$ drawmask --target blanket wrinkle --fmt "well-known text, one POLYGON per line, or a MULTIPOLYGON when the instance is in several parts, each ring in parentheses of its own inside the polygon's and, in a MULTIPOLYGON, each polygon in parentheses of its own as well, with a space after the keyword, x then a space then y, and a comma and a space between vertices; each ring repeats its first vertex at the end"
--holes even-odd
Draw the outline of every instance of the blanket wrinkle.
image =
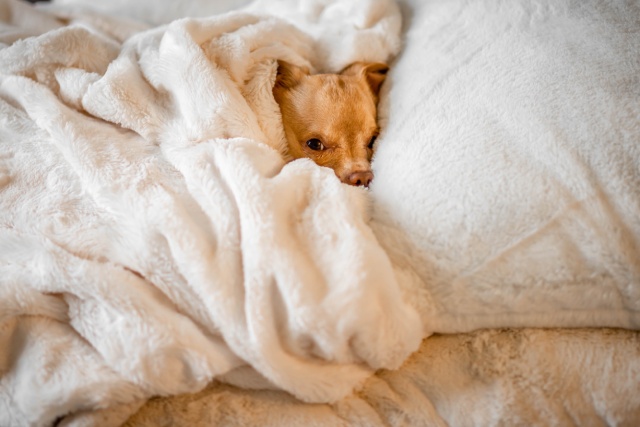
POLYGON ((397 3, 392 1, 360 0, 345 2, 305 0, 300 2, 296 0, 255 0, 243 9, 255 13, 267 12, 286 20, 312 37, 314 54, 310 59, 313 69, 319 72, 339 72, 356 59, 369 62, 387 62, 389 52, 397 53, 400 46, 401 15, 397 3))
POLYGON ((6 74, 23 74, 27 73, 34 74, 50 71, 55 71, 57 65, 68 67, 85 69, 92 72, 104 72, 107 66, 115 57, 119 49, 118 45, 111 40, 81 27, 65 28, 50 31, 44 35, 38 36, 39 42, 29 39, 19 40, 0 52, 0 65, 6 74), (63 43, 70 47, 60 52, 58 48, 63 43))
MULTIPOLYGON (((269 383, 306 401, 335 401, 363 382, 376 369, 397 367, 422 339, 418 312, 400 293, 392 265, 369 228, 364 191, 342 185, 332 171, 303 160, 285 164, 283 131, 277 105, 271 93, 278 57, 309 65, 314 59, 314 42, 305 32, 278 18, 238 12, 210 18, 178 20, 168 25, 133 34, 122 43, 103 29, 93 31, 87 23, 75 24, 21 40, 0 51, 0 93, 8 133, 3 132, 0 148, 7 156, 7 180, 0 193, 0 259, 3 324, 35 315, 58 319, 66 328, 59 331, 69 343, 83 343, 83 351, 70 356, 86 375, 48 389, 37 385, 57 380, 34 377, 30 396, 13 394, 8 413, 0 414, 0 425, 13 418, 28 424, 44 424, 68 413, 119 405, 128 406, 154 395, 170 395, 200 390, 208 383, 247 364, 251 369, 238 376, 248 384, 269 383), (94 404, 81 400, 73 391, 115 382, 130 387, 115 400, 110 392, 94 396, 94 404), (28 412, 26 398, 44 401, 42 411, 28 412), (44 396, 55 396, 61 403, 54 408, 44 396), (249 371, 265 381, 250 380, 249 371)), ((38 372, 44 369, 41 353, 28 347, 19 351, 20 360, 38 372)), ((25 380, 25 373, 0 376, 0 394, 25 380)), ((389 38, 384 30, 364 38, 389 38)), ((46 336, 47 322, 33 326, 46 336)))
MULTIPOLYGON (((492 270, 493 264, 497 264, 508 258, 513 254, 517 254, 535 243, 545 235, 562 234, 561 223, 569 218, 585 211, 590 199, 586 198, 577 200, 573 199, 559 211, 554 213, 551 217, 540 223, 536 224, 535 229, 528 230, 520 235, 515 237, 509 246, 497 248, 484 259, 478 260, 481 263, 477 265, 471 265, 463 270, 453 279, 454 281, 461 280, 466 277, 471 277, 485 270, 492 270)), ((580 252, 580 248, 569 238, 564 238, 561 245, 565 247, 569 246, 571 251, 580 252)))

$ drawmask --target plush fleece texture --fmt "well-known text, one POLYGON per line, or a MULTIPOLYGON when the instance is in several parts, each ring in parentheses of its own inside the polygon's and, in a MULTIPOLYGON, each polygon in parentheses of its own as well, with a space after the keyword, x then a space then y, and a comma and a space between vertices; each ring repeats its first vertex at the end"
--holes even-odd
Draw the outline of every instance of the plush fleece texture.
MULTIPOLYGON (((374 412, 351 398, 354 388, 376 384, 375 370, 396 368, 433 332, 461 332, 487 327, 640 327, 640 194, 638 11, 634 3, 473 1, 405 4, 406 45, 382 90, 381 132, 373 165, 376 178, 369 192, 341 184, 332 172, 305 160, 288 163, 278 109, 271 94, 277 58, 322 71, 336 71, 356 60, 389 61, 400 47, 400 11, 393 1, 256 1, 240 11, 173 21, 159 16, 141 23, 117 1, 101 12, 68 4, 36 9, 14 0, 1 1, 0 104, 0 425, 43 425, 66 415, 64 425, 116 425, 151 397, 198 392, 216 379, 247 389, 283 389, 301 402, 333 402, 341 418, 367 425, 374 412)), ((489 332, 436 348, 433 361, 486 342, 488 351, 467 351, 444 370, 452 374, 476 356, 480 382, 495 366, 505 393, 441 376, 421 365, 438 382, 414 392, 407 378, 423 381, 408 361, 400 371, 396 388, 410 406, 388 407, 378 421, 394 424, 418 412, 462 425, 498 422, 507 409, 522 408, 521 416, 546 425, 545 412, 520 405, 525 377, 537 385, 543 357, 518 365, 529 352, 517 344, 524 335, 489 332), (482 406, 494 396, 514 397, 507 406, 482 406)), ((613 334, 610 353, 596 344, 608 336, 604 329, 579 343, 553 366, 550 393, 570 392, 561 407, 626 421, 637 416, 637 379, 637 337, 633 332, 613 334), (571 377, 559 375, 582 352, 592 354, 571 377), (584 372, 588 386, 556 388, 555 377, 575 381, 584 372)), ((531 332, 534 344, 551 342, 548 356, 563 347, 562 335, 531 332)), ((558 414, 543 395, 532 403, 558 414)), ((375 391, 373 399, 395 399, 375 391)))
MULTIPOLYGON (((147 397, 197 391, 217 377, 249 387, 278 387, 309 401, 333 401, 345 395, 377 369, 398 367, 418 346, 423 334, 416 309, 403 298, 388 258, 369 227, 364 189, 342 185, 330 169, 319 168, 308 160, 285 164, 283 130, 272 92, 278 58, 314 68, 323 68, 313 54, 317 39, 274 15, 237 12, 204 19, 186 19, 146 31, 107 19, 101 27, 84 18, 90 13, 62 10, 61 17, 76 22, 20 41, 11 36, 0 53, 2 126, 0 181, 0 313, 4 334, 0 352, 9 372, 2 376, 3 401, 8 403, 0 424, 50 423, 57 417, 87 406, 103 407, 147 397), (49 323, 24 323, 27 316, 47 316, 49 323), (48 336, 52 337, 23 347, 36 336, 48 336), (91 388, 104 389, 104 393, 81 393, 91 388)), ((374 18, 351 25, 354 40, 367 39, 390 47, 376 54, 386 61, 398 45, 400 15, 394 3, 362 3, 362 13, 374 18)), ((343 6, 325 4, 315 15, 337 13, 343 6)), ((4 7, 28 13, 23 4, 9 1, 4 7)), ((282 2, 286 11, 300 6, 293 2, 282 2)), ((344 24, 360 17, 344 14, 344 24)))

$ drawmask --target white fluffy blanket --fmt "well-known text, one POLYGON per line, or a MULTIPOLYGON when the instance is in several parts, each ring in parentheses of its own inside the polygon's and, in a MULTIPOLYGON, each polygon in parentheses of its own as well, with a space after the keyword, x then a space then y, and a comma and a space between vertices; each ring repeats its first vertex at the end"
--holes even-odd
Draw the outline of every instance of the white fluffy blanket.
MULTIPOLYGON (((231 425, 247 427, 312 426, 316 427, 463 426, 635 426, 640 425, 640 385, 637 380, 640 369, 640 333, 622 330, 553 330, 522 330, 483 330, 467 334, 435 335, 425 340, 419 350, 408 359, 401 369, 393 371, 382 370, 367 380, 361 390, 332 404, 318 405, 304 404, 283 392, 240 389, 223 384, 214 384, 199 393, 151 400, 127 421, 125 427, 155 427, 161 425, 176 427, 197 427, 231 425)), ((104 420, 127 419, 128 413, 137 408, 122 407, 92 415, 104 420)))
MULTIPOLYGON (((252 385, 272 384, 308 401, 332 401, 346 394, 376 369, 397 367, 417 347, 423 335, 416 310, 403 300, 389 260, 368 226, 364 190, 342 185, 332 172, 304 160, 287 164, 278 152, 284 144, 278 110, 272 95, 276 57, 326 70, 338 68, 355 59, 386 60, 398 45, 399 13, 390 2, 361 3, 355 15, 348 5, 324 3, 313 12, 314 25, 341 19, 342 37, 351 39, 328 64, 316 55, 324 42, 277 17, 240 12, 199 20, 184 20, 134 35, 121 44, 117 36, 138 30, 80 22, 15 42, 10 31, 0 55, 1 84, 0 207, 0 358, 4 372, 0 394, 5 405, 0 425, 49 422, 69 411, 127 402, 147 396, 173 394, 201 389, 214 378, 229 373, 229 381, 249 380, 245 369, 233 370, 248 364, 260 374, 252 385), (358 44, 370 45, 369 56, 351 56, 358 44), (24 322, 25 316, 45 316, 48 321, 24 322)), ((29 12, 24 5, 9 1, 10 17, 29 12)), ((272 5, 295 13, 296 1, 272 5)))
MULTIPOLYGON (((119 405, 137 405, 152 395, 169 395, 200 390, 214 378, 248 387, 282 389, 305 401, 335 401, 362 383, 377 368, 396 368, 431 331, 456 331, 493 326, 640 326, 638 192, 640 153, 630 141, 638 135, 637 122, 604 123, 605 109, 589 120, 576 120, 573 111, 588 114, 593 72, 581 73, 586 89, 554 110, 558 79, 583 70, 570 45, 555 58, 539 36, 531 46, 518 39, 562 12, 561 8, 506 7, 480 33, 463 27, 492 7, 479 1, 454 11, 446 5, 423 7, 414 20, 413 42, 391 74, 392 91, 400 95, 383 105, 384 127, 375 163, 376 180, 370 193, 340 184, 332 172, 304 160, 285 164, 280 116, 271 94, 276 57, 332 72, 355 60, 388 60, 399 48, 400 16, 396 4, 385 1, 332 2, 327 0, 256 2, 243 11, 207 18, 181 20, 145 31, 147 26, 70 7, 39 11, 12 0, 1 2, 0 117, 0 425, 46 424, 63 415, 119 405), (512 52, 513 67, 493 68, 512 46, 524 46, 524 52, 512 52), (517 61, 538 59, 530 52, 544 52, 549 62, 539 70, 517 61), (461 21, 459 34, 446 33, 437 23, 461 21), (477 84, 473 77, 482 70, 501 81, 477 84), (528 69, 531 74, 514 80, 511 69, 528 69), (506 120, 499 116, 520 88, 506 120), (546 84, 523 89, 518 84, 538 80, 546 84), (532 91, 545 102, 527 102, 532 91)), ((616 88, 598 99, 625 99, 620 111, 632 116, 638 107, 616 88)), ((597 21, 586 14, 568 21, 577 34, 597 21)), ((622 46, 619 39, 609 38, 610 46, 622 46)))

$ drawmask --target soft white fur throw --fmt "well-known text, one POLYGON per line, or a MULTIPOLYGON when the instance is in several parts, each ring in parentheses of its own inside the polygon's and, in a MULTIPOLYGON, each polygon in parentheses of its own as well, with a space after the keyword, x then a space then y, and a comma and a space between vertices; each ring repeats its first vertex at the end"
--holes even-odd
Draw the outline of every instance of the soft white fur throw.
MULTIPOLYGON (((11 39, 0 53, 1 86, 0 205, 0 359, 5 372, 0 383, 3 406, 0 425, 47 423, 70 411, 130 402, 148 396, 196 391, 224 373, 230 381, 247 380, 246 364, 261 374, 249 386, 274 385, 308 401, 332 401, 346 394, 378 368, 395 368, 417 347, 423 335, 417 311, 403 299, 390 262, 368 226, 364 190, 342 185, 330 169, 319 168, 309 161, 284 163, 282 127, 271 90, 275 76, 275 57, 324 69, 341 64, 324 64, 312 52, 323 42, 281 19, 240 12, 203 19, 188 19, 132 36, 122 43, 110 34, 126 34, 126 29, 80 22, 15 42, 11 39), (24 316, 46 316, 49 322, 26 322, 24 316)), ((372 46, 398 46, 399 12, 391 2, 363 2, 362 13, 375 18, 351 27, 353 41, 369 39, 372 46)), ((356 17, 324 1, 316 16, 344 17, 344 28, 356 17)), ((23 11, 25 6, 11 1, 3 7, 23 11)), ((389 48, 375 53, 383 60, 394 52, 389 48)), ((296 8, 296 2, 281 2, 280 7, 296 8)))
POLYGON ((376 179, 370 193, 340 184, 332 172, 302 160, 285 165, 279 113, 271 95, 275 57, 333 72, 355 60, 388 60, 400 47, 398 6, 388 1, 316 1, 253 2, 245 11, 207 18, 182 20, 141 33, 146 25, 71 7, 42 12, 11 0, 2 2, 3 25, 0 56, 0 372, 0 425, 46 424, 61 415, 120 405, 136 406, 148 397, 199 390, 216 377, 248 387, 278 387, 308 401, 334 401, 365 380, 375 368, 398 366, 430 331, 456 331, 495 326, 616 326, 636 328, 640 325, 640 164, 638 112, 638 45, 631 6, 579 7, 570 2, 548 3, 473 1, 425 3, 411 17, 406 49, 394 67, 383 95, 381 136, 374 164, 376 179))

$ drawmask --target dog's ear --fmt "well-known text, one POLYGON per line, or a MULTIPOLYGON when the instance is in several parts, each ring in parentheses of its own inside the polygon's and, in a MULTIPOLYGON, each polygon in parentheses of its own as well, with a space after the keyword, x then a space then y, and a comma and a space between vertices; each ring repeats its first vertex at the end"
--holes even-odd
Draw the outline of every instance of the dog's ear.
POLYGON ((304 76, 309 75, 309 70, 304 67, 299 67, 295 65, 282 60, 278 60, 278 67, 275 85, 275 87, 283 88, 288 89, 292 88, 300 82, 304 76))
POLYGON ((386 77, 389 67, 383 63, 373 63, 357 62, 346 67, 340 74, 357 76, 359 75, 365 78, 374 95, 378 96, 380 88, 386 77))

